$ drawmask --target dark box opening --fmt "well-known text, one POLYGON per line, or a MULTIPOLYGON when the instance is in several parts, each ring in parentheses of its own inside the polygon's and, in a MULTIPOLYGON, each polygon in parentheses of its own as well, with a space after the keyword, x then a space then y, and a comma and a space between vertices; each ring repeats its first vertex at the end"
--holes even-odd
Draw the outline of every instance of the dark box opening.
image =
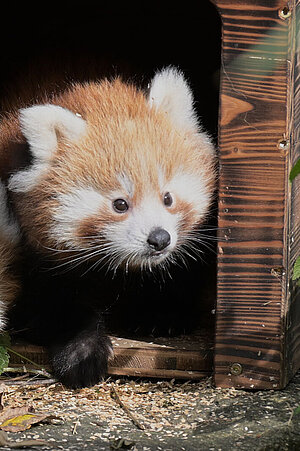
MULTIPOLYGON (((30 102, 31 91, 25 95, 22 86, 25 78, 36 87, 43 87, 46 79, 50 84, 50 89, 56 89, 62 80, 92 80, 103 77, 119 75, 145 87, 157 69, 170 65, 178 66, 187 77, 193 90, 197 109, 203 125, 216 140, 218 115, 218 81, 220 63, 221 27, 219 16, 214 6, 208 0, 191 7, 183 8, 172 3, 171 13, 158 5, 140 6, 137 10, 127 5, 115 7, 102 4, 84 10, 73 8, 71 12, 66 6, 60 6, 58 11, 37 11, 25 6, 18 7, 18 15, 14 15, 13 5, 8 6, 7 16, 7 27, 1 29, 2 59, 0 78, 0 98, 3 110, 7 110, 8 98, 12 95, 21 99, 27 96, 30 102), (13 15, 14 27, 10 27, 9 20, 13 15)), ((138 312, 139 321, 147 318, 149 325, 135 330, 136 336, 146 333, 160 335, 160 330, 167 335, 195 332, 204 329, 213 331, 216 291, 216 270, 215 241, 208 240, 206 244, 213 249, 209 252, 204 244, 203 262, 190 260, 188 269, 176 267, 171 270, 172 278, 168 276, 143 279, 142 284, 136 284, 135 277, 129 278, 126 295, 114 299, 106 314, 108 324, 111 317, 119 316, 120 322, 114 322, 112 329, 114 333, 122 333, 122 329, 126 330, 133 312, 138 312)), ((210 221, 208 228, 216 226, 216 218, 210 221)))

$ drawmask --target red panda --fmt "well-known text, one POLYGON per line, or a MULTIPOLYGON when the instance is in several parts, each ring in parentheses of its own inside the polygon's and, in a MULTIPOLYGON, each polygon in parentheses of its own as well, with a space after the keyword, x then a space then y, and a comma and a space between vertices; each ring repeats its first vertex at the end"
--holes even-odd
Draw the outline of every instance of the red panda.
MULTIPOLYGON (((197 229, 207 216, 214 192, 215 174, 215 152, 210 138, 200 127, 194 108, 192 92, 182 73, 172 66, 155 73, 147 93, 133 85, 119 79, 73 84, 61 93, 50 96, 42 103, 30 105, 4 117, 1 124, 0 144, 0 254, 2 262, 0 272, 0 328, 5 330, 6 316, 10 306, 21 302, 23 292, 36 290, 34 275, 37 267, 42 267, 45 262, 63 274, 67 265, 72 270, 85 263, 91 268, 103 269, 113 276, 118 269, 151 271, 154 267, 163 269, 178 259, 182 259, 194 242, 197 229)), ((61 305, 65 303, 78 310, 76 319, 71 321, 55 316, 52 326, 55 330, 52 343, 48 346, 53 372, 66 386, 75 388, 93 385, 106 375, 108 359, 114 354, 109 338, 105 335, 102 318, 86 305, 75 306, 76 292, 68 293, 67 282, 62 282, 61 305)), ((40 304, 53 283, 46 270, 38 297, 40 304)), ((41 324, 51 320, 51 307, 41 324)))

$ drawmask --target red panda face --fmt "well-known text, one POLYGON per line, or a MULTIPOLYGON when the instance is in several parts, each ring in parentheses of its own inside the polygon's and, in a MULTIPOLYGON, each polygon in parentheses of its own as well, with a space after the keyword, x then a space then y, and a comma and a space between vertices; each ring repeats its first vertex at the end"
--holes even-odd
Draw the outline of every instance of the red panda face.
POLYGON ((192 104, 191 92, 181 74, 173 69, 167 69, 154 76, 148 98, 140 91, 119 81, 76 86, 57 100, 57 104, 34 106, 21 111, 21 128, 31 148, 33 159, 32 167, 17 173, 10 179, 10 189, 27 199, 28 210, 21 214, 25 233, 33 236, 45 248, 77 252, 72 264, 90 261, 92 266, 108 265, 114 271, 118 266, 147 268, 173 261, 189 251, 189 247, 195 238, 195 230, 207 214, 213 193, 214 167, 214 152, 207 135, 199 130, 192 104))
POLYGON ((127 177, 120 177, 120 188, 104 194, 92 187, 75 187, 67 193, 59 193, 56 198, 59 203, 53 212, 49 234, 56 246, 81 251, 84 259, 90 259, 100 265, 104 262, 114 269, 121 265, 146 268, 174 259, 176 254, 181 254, 189 241, 194 239, 194 228, 199 224, 206 214, 210 201, 210 194, 202 180, 192 174, 177 173, 171 180, 159 189, 153 189, 144 181, 145 191, 137 198, 133 183, 129 188, 129 181, 127 177))

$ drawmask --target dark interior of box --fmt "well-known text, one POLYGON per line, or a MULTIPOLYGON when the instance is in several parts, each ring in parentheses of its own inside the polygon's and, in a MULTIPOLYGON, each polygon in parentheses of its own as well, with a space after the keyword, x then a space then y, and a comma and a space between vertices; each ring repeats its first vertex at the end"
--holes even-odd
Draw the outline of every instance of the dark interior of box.
MULTIPOLYGON (((16 11, 14 4, 8 4, 7 11, 2 18, 6 23, 1 29, 1 49, 0 94, 2 110, 7 110, 10 96, 22 100, 33 95, 23 90, 24 80, 36 87, 43 86, 45 79, 53 90, 61 83, 61 79, 74 80, 92 80, 103 77, 119 75, 145 88, 157 69, 170 65, 178 67, 184 72, 194 92, 195 104, 203 125, 217 142, 217 133, 221 28, 219 17, 214 6, 207 0, 186 8, 173 2, 171 10, 163 10, 162 6, 141 3, 137 9, 125 3, 120 6, 107 6, 105 2, 99 2, 91 7, 73 4, 72 10, 65 6, 56 7, 50 4, 44 5, 41 11, 25 6, 18 6, 16 11)), ((121 294, 115 294, 105 313, 106 319, 113 333, 120 335, 125 334, 141 336, 190 334, 202 328, 213 330, 214 318, 216 279, 215 230, 211 231, 216 225, 216 208, 203 231, 203 257, 196 262, 190 258, 187 269, 184 265, 169 269, 170 274, 138 277, 134 275, 128 276, 121 294)))

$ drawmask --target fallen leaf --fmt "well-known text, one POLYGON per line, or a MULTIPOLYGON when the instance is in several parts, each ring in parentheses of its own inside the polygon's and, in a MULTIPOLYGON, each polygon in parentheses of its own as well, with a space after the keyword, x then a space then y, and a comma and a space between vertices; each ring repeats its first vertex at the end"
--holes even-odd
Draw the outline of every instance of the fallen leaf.
POLYGON ((300 256, 298 256, 294 264, 292 278, 292 280, 296 280, 300 279, 300 256))
POLYGON ((18 432, 23 431, 30 428, 32 424, 38 423, 46 419, 54 418, 48 413, 36 413, 33 408, 27 407, 22 407, 20 408, 7 408, 3 410, 0 414, 0 429, 4 431, 14 432, 18 432))
POLYGON ((300 413, 300 406, 298 406, 298 407, 294 409, 293 415, 299 415, 300 413))
POLYGON ((290 172, 289 179, 291 183, 298 174, 299 176, 300 170, 300 160, 299 158, 293 167, 290 172))

